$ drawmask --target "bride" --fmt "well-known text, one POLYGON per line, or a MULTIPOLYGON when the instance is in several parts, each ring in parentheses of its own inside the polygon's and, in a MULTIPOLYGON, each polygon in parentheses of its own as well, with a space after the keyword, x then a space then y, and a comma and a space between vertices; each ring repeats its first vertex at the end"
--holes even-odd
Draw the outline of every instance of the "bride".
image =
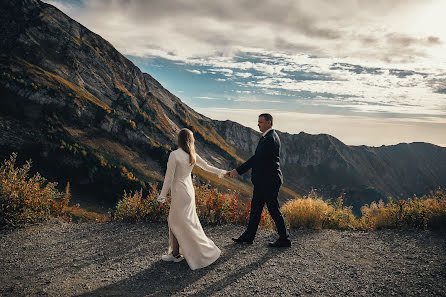
POLYGON ((221 251, 205 234, 203 230, 196 212, 195 197, 195 193, 191 177, 191 172, 195 164, 205 170, 216 174, 221 178, 227 172, 209 165, 195 152, 194 137, 192 132, 185 128, 180 130, 178 137, 178 149, 170 153, 163 185, 161 192, 157 200, 162 203, 166 202, 166 197, 170 188, 171 192, 171 204, 168 217, 169 235, 169 241, 168 254, 162 256, 162 260, 167 261, 179 262, 185 258, 191 270, 202 268, 211 264, 220 257, 221 251))

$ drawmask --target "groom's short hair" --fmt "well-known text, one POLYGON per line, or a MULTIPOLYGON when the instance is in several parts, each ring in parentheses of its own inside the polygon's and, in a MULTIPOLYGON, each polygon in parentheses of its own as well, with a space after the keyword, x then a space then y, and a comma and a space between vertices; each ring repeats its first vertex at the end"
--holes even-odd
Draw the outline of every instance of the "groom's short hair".
POLYGON ((270 121, 271 123, 271 127, 273 124, 273 118, 271 114, 267 113, 263 113, 258 116, 260 117, 264 117, 266 121, 270 121))

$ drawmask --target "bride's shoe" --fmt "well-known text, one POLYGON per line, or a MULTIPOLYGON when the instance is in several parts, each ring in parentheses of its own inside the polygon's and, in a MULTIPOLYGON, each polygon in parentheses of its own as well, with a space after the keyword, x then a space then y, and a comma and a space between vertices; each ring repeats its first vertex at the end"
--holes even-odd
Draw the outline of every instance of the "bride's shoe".
POLYGON ((170 254, 164 255, 162 255, 161 259, 164 261, 172 262, 176 262, 177 263, 183 260, 185 258, 180 254, 179 254, 175 256, 171 253, 170 254))

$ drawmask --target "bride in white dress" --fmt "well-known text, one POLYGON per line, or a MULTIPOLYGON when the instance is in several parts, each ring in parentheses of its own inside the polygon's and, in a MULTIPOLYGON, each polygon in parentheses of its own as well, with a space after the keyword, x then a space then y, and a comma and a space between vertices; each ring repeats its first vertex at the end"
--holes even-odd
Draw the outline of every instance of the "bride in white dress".
POLYGON ((207 164, 199 155, 195 153, 195 149, 193 133, 188 129, 181 129, 178 135, 178 149, 170 153, 163 185, 158 201, 164 204, 169 188, 171 192, 171 204, 168 217, 169 235, 169 241, 168 254, 162 256, 162 260, 167 261, 180 262, 184 258, 192 270, 202 268, 211 264, 220 257, 221 251, 205 234, 203 230, 196 212, 195 193, 191 177, 191 172, 195 164, 205 170, 217 174, 221 179, 226 171, 214 167, 207 164))

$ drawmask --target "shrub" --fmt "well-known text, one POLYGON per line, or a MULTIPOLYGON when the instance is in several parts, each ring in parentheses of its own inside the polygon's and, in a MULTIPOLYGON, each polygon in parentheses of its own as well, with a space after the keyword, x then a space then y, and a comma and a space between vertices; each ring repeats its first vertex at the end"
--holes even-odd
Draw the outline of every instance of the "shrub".
POLYGON ((318 197, 313 190, 308 197, 294 199, 284 204, 281 208, 282 213, 289 228, 298 228, 303 227, 317 229, 327 228, 330 229, 355 229, 357 225, 357 221, 350 208, 343 207, 342 202, 343 196, 339 197, 337 205, 334 206, 318 197))
POLYGON ((57 183, 53 182, 46 182, 46 179, 38 173, 31 177, 28 176, 31 166, 31 160, 27 161, 25 165, 21 168, 16 168, 15 165, 17 157, 17 153, 12 153, 9 159, 4 161, 0 168, 0 226, 17 226, 26 223, 32 223, 46 220, 54 216, 62 216, 65 212, 65 207, 68 205, 70 198, 69 186, 67 185, 65 193, 60 192, 56 189, 57 183))
POLYGON ((117 221, 128 221, 133 222, 145 220, 148 221, 166 221, 168 216, 169 204, 161 204, 156 200, 159 193, 153 184, 149 184, 151 192, 143 199, 142 188, 140 191, 128 192, 124 191, 123 197, 117 204, 114 211, 111 214, 111 219, 117 221))
MULTIPOLYGON (((197 213, 201 222, 208 224, 225 224, 229 223, 246 225, 248 223, 251 205, 250 200, 247 204, 243 204, 240 200, 238 194, 234 193, 221 194, 217 189, 211 188, 207 185, 203 185, 201 186, 195 186, 195 194, 197 209, 197 213)), ((265 208, 264 208, 259 226, 263 229, 270 229, 272 220, 271 219, 265 208)))
POLYGON ((195 186, 195 196, 197 209, 197 213, 201 222, 211 224, 216 224, 233 223, 237 222, 240 205, 239 197, 236 195, 222 194, 216 189, 210 188, 205 185, 200 186, 195 186))
POLYGON ((380 228, 408 228, 433 229, 444 228, 446 225, 446 196, 443 190, 438 189, 420 198, 418 197, 409 198, 405 200, 401 200, 394 202, 390 199, 389 203, 385 204, 381 201, 378 203, 372 203, 361 208, 363 225, 370 225, 371 229, 380 228))

